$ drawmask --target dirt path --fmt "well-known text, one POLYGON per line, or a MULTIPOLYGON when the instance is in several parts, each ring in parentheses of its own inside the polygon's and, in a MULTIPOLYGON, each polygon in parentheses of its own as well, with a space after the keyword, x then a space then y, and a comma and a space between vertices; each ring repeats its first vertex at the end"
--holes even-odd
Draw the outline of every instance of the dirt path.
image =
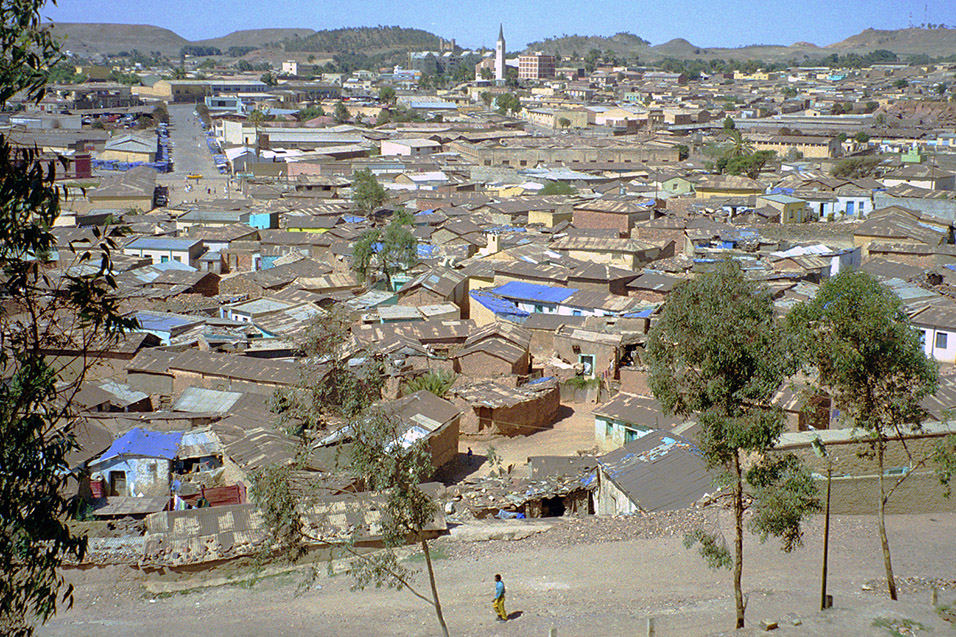
MULTIPOLYGON (((560 520, 551 530, 524 540, 465 543, 445 538, 435 542, 437 576, 448 622, 452 635, 546 635, 552 626, 563 636, 643 635, 648 615, 656 617, 657 635, 765 634, 757 627, 762 618, 781 622, 777 635, 889 635, 873 623, 911 620, 933 630, 908 634, 953 635, 952 625, 942 620, 929 605, 929 580, 949 586, 940 593, 940 602, 953 603, 956 598, 956 568, 953 547, 956 536, 956 514, 890 517, 889 523, 895 568, 901 584, 901 602, 888 602, 881 590, 864 590, 877 585, 883 568, 871 518, 837 517, 832 524, 829 591, 835 596, 835 609, 819 613, 820 524, 816 519, 808 529, 806 546, 787 556, 770 543, 747 542, 744 583, 749 599, 746 631, 732 631, 733 609, 729 573, 709 571, 695 553, 681 546, 681 516, 655 518, 560 520), (515 619, 505 624, 495 623, 490 607, 493 574, 501 572, 508 587, 507 609, 515 619)), ((315 585, 297 597, 298 576, 291 574, 266 579, 251 587, 226 586, 159 598, 144 593, 144 578, 130 569, 97 569, 69 574, 79 590, 73 610, 63 612, 39 632, 46 635, 435 635, 437 625, 429 608, 404 591, 376 590, 350 593, 348 578, 319 575, 315 585)))

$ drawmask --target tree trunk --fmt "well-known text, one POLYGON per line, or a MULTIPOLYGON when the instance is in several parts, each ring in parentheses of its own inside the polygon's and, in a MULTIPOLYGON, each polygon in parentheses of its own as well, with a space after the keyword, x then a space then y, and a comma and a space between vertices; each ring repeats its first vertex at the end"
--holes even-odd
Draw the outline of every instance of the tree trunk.
POLYGON ((743 482, 739 454, 735 452, 734 459, 734 466, 735 476, 733 504, 735 521, 735 546, 734 569, 734 589, 736 609, 736 629, 744 627, 745 608, 742 590, 743 535, 743 482))
POLYGON ((420 535, 420 539, 427 567, 435 612, 444 637, 449 637, 449 633, 444 619, 438 593, 429 547, 424 535, 420 535))
POLYGON ((877 451, 879 478, 879 503, 878 512, 879 532, 884 561, 889 595, 892 600, 897 600, 897 592, 892 567, 890 550, 885 525, 885 512, 886 500, 884 480, 884 444, 881 438, 877 444, 877 451))

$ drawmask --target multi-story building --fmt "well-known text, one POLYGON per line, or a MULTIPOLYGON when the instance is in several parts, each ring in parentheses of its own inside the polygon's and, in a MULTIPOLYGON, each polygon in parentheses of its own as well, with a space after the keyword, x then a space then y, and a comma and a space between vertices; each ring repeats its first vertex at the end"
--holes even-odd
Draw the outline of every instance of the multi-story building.
POLYGON ((536 52, 532 54, 519 55, 519 63, 518 76, 519 80, 538 80, 555 78, 555 60, 554 56, 546 55, 541 52, 536 52))

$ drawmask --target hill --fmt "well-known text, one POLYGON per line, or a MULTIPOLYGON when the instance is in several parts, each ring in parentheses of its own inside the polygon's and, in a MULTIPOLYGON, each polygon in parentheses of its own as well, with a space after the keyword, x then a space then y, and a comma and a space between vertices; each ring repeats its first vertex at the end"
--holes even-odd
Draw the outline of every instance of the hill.
POLYGON ((440 37, 424 30, 390 26, 384 27, 364 27, 317 31, 306 37, 287 39, 283 42, 285 50, 295 52, 359 53, 369 55, 415 50, 433 50, 438 48, 440 37))
POLYGON ((289 39, 305 38, 315 33, 314 29, 298 28, 271 28, 267 29, 259 29, 235 31, 225 36, 193 42, 191 44, 202 46, 209 46, 218 48, 225 53, 231 47, 250 47, 260 48, 289 39))
POLYGON ((191 44, 188 40, 170 30, 149 25, 105 24, 107 23, 56 23, 53 27, 54 35, 65 39, 63 48, 81 56, 89 56, 97 54, 112 54, 135 49, 144 53, 156 51, 168 56, 176 56, 184 45, 191 44))
POLYGON ((867 29, 860 33, 826 47, 832 52, 844 53, 853 52, 860 53, 880 49, 890 50, 899 55, 918 55, 925 54, 935 57, 953 55, 956 51, 956 28, 908 28, 897 30, 885 30, 867 29))
POLYGON ((771 62, 797 61, 802 62, 816 60, 832 54, 865 53, 881 49, 892 51, 902 57, 925 54, 936 58, 956 55, 956 29, 940 28, 912 28, 896 30, 882 30, 868 29, 845 40, 822 47, 808 42, 798 42, 789 46, 768 44, 751 45, 734 48, 701 47, 681 38, 653 46, 646 40, 629 33, 619 33, 611 37, 573 35, 546 39, 529 44, 526 51, 540 51, 564 57, 576 55, 584 56, 594 48, 602 53, 609 51, 618 57, 632 58, 636 56, 641 60, 654 61, 669 57, 681 59, 765 60, 771 62))

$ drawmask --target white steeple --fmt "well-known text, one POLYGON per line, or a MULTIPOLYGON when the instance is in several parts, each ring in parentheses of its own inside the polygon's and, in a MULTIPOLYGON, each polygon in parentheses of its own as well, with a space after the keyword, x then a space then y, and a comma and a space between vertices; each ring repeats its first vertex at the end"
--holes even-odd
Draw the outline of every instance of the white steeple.
POLYGON ((495 80, 498 82, 504 82, 505 78, 505 55, 506 51, 505 44, 505 40, 503 34, 503 25, 500 24, 498 39, 496 45, 495 72, 495 80))

